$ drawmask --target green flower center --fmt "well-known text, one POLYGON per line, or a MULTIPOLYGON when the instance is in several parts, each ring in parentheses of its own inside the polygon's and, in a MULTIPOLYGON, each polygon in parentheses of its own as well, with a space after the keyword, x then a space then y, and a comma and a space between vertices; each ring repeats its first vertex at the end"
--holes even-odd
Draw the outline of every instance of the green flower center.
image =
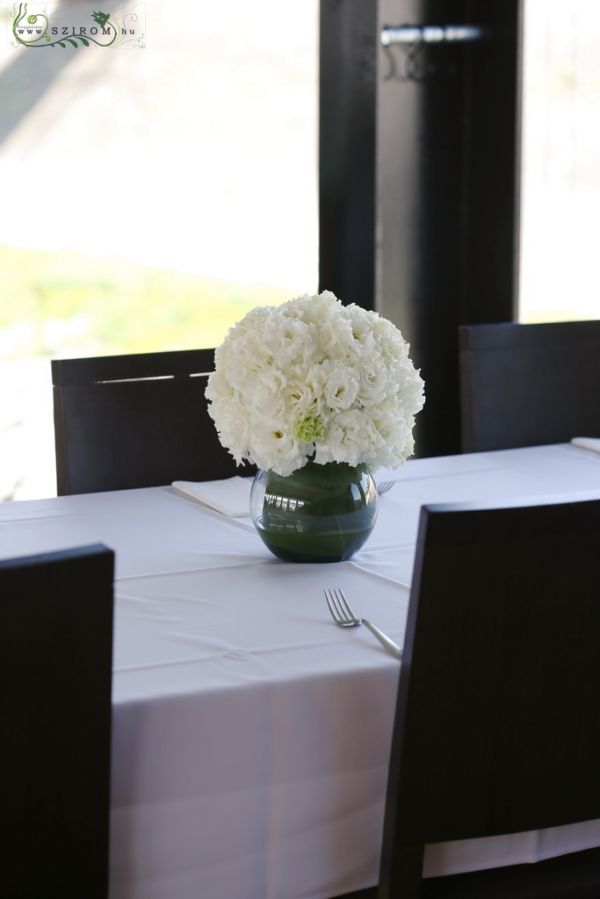
POLYGON ((294 434, 296 438, 303 442, 308 443, 314 442, 320 439, 324 436, 325 429, 323 420, 320 415, 308 415, 302 419, 298 420, 294 427, 294 434))

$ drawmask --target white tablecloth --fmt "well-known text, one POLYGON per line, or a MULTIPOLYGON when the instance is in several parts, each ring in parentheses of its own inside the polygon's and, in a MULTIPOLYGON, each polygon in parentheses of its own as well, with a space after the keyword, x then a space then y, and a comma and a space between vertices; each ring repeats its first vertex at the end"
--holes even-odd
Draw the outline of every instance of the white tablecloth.
MULTIPOLYGON (((378 523, 367 545, 349 562, 330 565, 291 565, 272 559, 248 520, 225 518, 167 487, 0 504, 0 556, 7 557, 100 541, 117 550, 111 841, 111 899, 321 899, 375 884, 377 877, 388 759, 399 666, 364 629, 343 631, 332 625, 323 600, 323 587, 342 585, 355 607, 402 643, 419 510, 423 502, 489 502, 600 497, 600 456, 568 445, 410 461, 402 470, 388 473, 401 482, 381 498, 378 523)), ((528 861, 600 844, 600 821, 564 828, 428 848, 426 858, 427 875, 528 861)))

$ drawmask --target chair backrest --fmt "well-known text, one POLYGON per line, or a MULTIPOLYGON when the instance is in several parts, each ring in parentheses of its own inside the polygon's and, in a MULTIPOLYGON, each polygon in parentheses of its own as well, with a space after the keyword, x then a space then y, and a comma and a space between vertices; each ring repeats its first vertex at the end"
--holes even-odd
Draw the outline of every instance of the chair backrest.
POLYGON ((398 694, 388 790, 381 875, 381 896, 417 897, 421 875, 424 844, 519 832, 600 818, 600 705, 598 699, 600 684, 600 500, 530 507, 484 509, 444 506, 422 508, 398 694))
POLYGON ((43 555, 0 561, 0 756, 2 763, 1 815, 3 820, 0 874, 0 896, 15 899, 107 899, 108 875, 114 552, 97 545, 43 555))
POLYGON ((465 452, 492 450, 532 445, 565 442, 576 436, 600 436, 600 321, 538 324, 497 324, 464 326, 459 329, 461 394, 462 448, 465 452))
POLYGON ((205 391, 208 374, 214 369, 214 349, 168 352, 52 361, 58 495, 161 485, 177 480, 210 480, 239 474, 251 474, 255 469, 249 466, 240 469, 220 443, 215 427, 208 413, 205 391))

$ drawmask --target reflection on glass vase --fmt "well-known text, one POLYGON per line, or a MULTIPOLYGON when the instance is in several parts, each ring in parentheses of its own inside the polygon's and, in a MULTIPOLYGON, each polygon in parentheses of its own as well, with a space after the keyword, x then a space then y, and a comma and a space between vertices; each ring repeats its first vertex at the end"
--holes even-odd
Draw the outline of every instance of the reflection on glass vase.
POLYGON ((296 562, 335 562, 347 559, 364 544, 373 529, 377 514, 378 496, 373 478, 365 464, 354 467, 341 463, 317 464, 310 462, 287 477, 280 476, 271 471, 259 470, 255 476, 251 492, 250 507, 252 518, 259 535, 271 552, 280 559, 296 562))

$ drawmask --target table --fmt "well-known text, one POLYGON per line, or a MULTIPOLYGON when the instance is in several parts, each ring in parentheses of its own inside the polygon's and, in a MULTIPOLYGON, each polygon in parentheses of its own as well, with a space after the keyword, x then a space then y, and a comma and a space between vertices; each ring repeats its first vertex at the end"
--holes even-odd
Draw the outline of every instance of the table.
MULTIPOLYGON (((422 504, 458 501, 488 503, 600 497, 600 456, 567 444, 411 461, 396 472, 381 472, 400 482, 380 499, 379 519, 370 540, 351 562, 328 565, 291 565, 271 558, 248 520, 226 518, 165 487, 0 504, 0 557, 8 557, 101 541, 116 550, 116 584, 110 898, 119 899, 323 899, 376 883, 391 730, 399 666, 364 629, 341 631, 330 622, 321 591, 327 586, 342 586, 359 613, 365 613, 401 644, 410 586, 419 509, 422 504)), ((566 828, 430 847, 426 851, 425 875, 527 861, 600 845, 600 820, 566 828)))

